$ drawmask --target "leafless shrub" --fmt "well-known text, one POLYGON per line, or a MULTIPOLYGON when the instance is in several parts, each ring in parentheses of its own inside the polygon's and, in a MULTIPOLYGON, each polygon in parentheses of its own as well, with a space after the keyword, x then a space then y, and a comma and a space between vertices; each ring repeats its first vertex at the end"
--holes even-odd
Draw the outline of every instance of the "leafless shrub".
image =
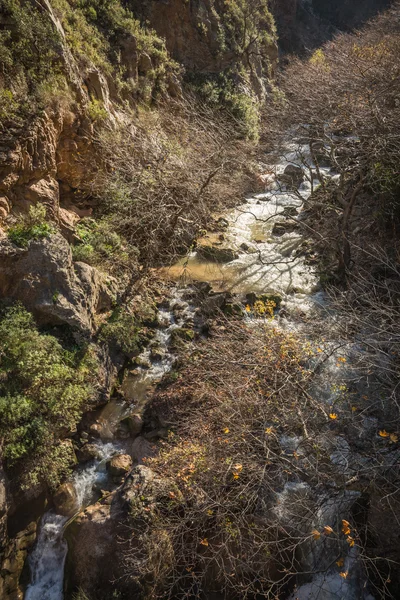
POLYGON ((171 102, 154 112, 142 113, 132 122, 124 126, 104 128, 99 132, 96 141, 101 159, 101 166, 92 190, 100 200, 100 211, 110 219, 115 230, 126 238, 129 244, 138 247, 142 264, 154 266, 158 261, 165 261, 188 248, 197 233, 210 219, 210 212, 232 205, 248 190, 253 179, 248 153, 251 149, 250 143, 238 140, 231 123, 190 98, 177 102, 171 102))

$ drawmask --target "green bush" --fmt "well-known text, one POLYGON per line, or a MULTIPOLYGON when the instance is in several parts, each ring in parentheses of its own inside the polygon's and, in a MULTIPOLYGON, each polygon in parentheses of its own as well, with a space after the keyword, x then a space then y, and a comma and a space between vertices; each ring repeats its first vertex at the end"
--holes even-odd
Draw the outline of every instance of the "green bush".
POLYGON ((35 206, 30 207, 28 215, 22 218, 20 222, 8 229, 8 238, 19 247, 26 248, 31 240, 35 240, 47 237, 54 231, 53 227, 45 221, 46 215, 46 211, 43 205, 40 204, 35 206))
POLYGON ((55 488, 71 462, 71 451, 69 447, 60 443, 60 437, 74 428, 93 393, 93 381, 95 377, 96 361, 92 358, 89 350, 74 348, 66 351, 54 336, 39 332, 32 316, 21 305, 6 308, 0 315, 0 436, 4 441, 3 455, 8 467, 22 468, 24 485, 30 485, 41 480, 55 488))
MULTIPOLYGON (((104 326, 101 333, 101 338, 109 343, 114 343, 129 357, 138 356, 154 335, 154 331, 145 326, 146 316, 146 312, 142 315, 138 314, 134 314, 123 308, 119 307, 104 326)), ((154 313, 149 309, 146 317, 150 320, 154 320, 154 313)), ((141 308, 146 311, 146 306, 141 308)))

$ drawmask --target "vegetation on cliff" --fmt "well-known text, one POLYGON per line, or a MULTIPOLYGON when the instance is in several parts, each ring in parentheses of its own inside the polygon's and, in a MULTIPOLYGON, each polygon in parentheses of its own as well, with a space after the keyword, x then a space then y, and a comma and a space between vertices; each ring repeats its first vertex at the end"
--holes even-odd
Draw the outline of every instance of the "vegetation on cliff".
POLYGON ((22 484, 26 487, 45 482, 54 489, 68 472, 74 461, 72 445, 60 443, 60 438, 74 429, 84 409, 88 409, 95 394, 96 371, 98 365, 89 348, 63 347, 58 339, 52 335, 39 332, 31 315, 21 306, 16 305, 2 311, 0 321, 0 432, 3 442, 3 456, 9 469, 16 468, 20 475, 22 484))

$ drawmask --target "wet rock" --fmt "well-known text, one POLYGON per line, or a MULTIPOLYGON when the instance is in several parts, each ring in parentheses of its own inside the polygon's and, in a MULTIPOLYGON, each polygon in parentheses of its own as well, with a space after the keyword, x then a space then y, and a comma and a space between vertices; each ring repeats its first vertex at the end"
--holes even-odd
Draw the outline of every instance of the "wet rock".
POLYGON ((125 476, 130 470, 132 466, 132 460, 130 456, 126 454, 120 454, 111 458, 107 465, 107 469, 113 478, 119 478, 125 476))
POLYGON ((232 261, 238 258, 238 253, 230 248, 226 248, 214 245, 202 244, 197 247, 197 255, 201 258, 211 262, 222 263, 227 263, 232 261))
POLYGON ((116 438, 119 439, 123 440, 124 439, 128 439, 130 436, 130 431, 127 423, 121 422, 120 422, 117 427, 115 434, 116 438))
POLYGON ((123 421, 123 422, 127 424, 130 433, 132 437, 135 437, 139 435, 142 430, 143 426, 143 420, 140 414, 134 413, 130 415, 123 421))
POLYGON ((219 217, 216 223, 217 227, 221 229, 225 229, 229 227, 229 223, 226 218, 221 217, 219 217))
POLYGON ((195 335, 194 331, 188 328, 178 327, 171 332, 171 346, 176 346, 183 342, 189 342, 193 340, 195 335))
POLYGON ((98 446, 95 444, 90 443, 86 443, 80 448, 76 450, 76 455, 79 462, 86 462, 97 459, 100 457, 98 446))
POLYGON ((289 164, 285 169, 283 174, 279 177, 281 182, 289 189, 297 189, 304 180, 305 178, 302 168, 300 166, 289 164))
POLYGON ((298 213, 298 209, 296 207, 290 206, 289 207, 285 207, 282 213, 281 212, 282 216, 289 217, 297 217, 298 213))
POLYGON ((164 348, 157 346, 156 347, 152 347, 150 351, 150 355, 153 360, 161 361, 165 356, 165 352, 164 348))
POLYGON ((202 302, 201 307, 202 312, 207 316, 210 316, 214 314, 219 310, 223 308, 227 300, 231 296, 227 293, 223 292, 221 293, 217 293, 211 294, 202 302))
POLYGON ((53 497, 53 501, 57 512, 58 513, 65 516, 73 516, 79 509, 79 505, 76 491, 74 485, 70 482, 66 482, 59 487, 53 497))
POLYGON ((272 229, 272 235, 279 237, 285 235, 283 234, 291 233, 299 229, 299 224, 294 222, 288 221, 281 221, 275 223, 272 229))

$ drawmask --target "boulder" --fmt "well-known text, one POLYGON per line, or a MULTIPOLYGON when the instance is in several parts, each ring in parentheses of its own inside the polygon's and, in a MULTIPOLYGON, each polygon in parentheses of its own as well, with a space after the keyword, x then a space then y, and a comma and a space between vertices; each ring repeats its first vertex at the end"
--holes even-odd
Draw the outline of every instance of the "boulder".
POLYGON ((291 233, 299 229, 299 224, 295 222, 289 221, 282 221, 280 222, 276 222, 273 227, 272 230, 272 235, 279 237, 283 236, 284 234, 291 233))
POLYGON ((95 444, 90 443, 86 443, 82 446, 76 451, 76 455, 79 462, 86 462, 100 458, 99 447, 95 444))
POLYGON ((27 248, 18 248, 7 240, 0 240, 0 298, 22 302, 28 310, 33 313, 39 325, 53 325, 66 324, 89 334, 94 330, 94 313, 110 308, 115 298, 116 284, 112 279, 107 280, 98 270, 84 263, 74 263, 70 247, 66 240, 59 234, 52 234, 47 238, 32 240, 27 248))
POLYGON ((53 497, 53 501, 57 512, 62 515, 70 517, 74 515, 80 508, 76 491, 74 485, 70 482, 66 482, 59 487, 55 493, 53 497))
POLYGON ((120 454, 111 458, 107 465, 107 469, 110 474, 113 478, 119 478, 125 476, 129 472, 132 467, 132 460, 130 456, 126 454, 120 454))
POLYGON ((305 178, 304 173, 301 167, 293 164, 289 164, 285 169, 283 174, 279 178, 281 182, 289 189, 293 190, 298 188, 305 178))
POLYGON ((222 263, 227 263, 232 261, 238 258, 238 253, 232 249, 216 245, 208 244, 200 244, 197 248, 197 254, 200 258, 211 262, 222 263))
POLYGON ((143 426, 143 420, 140 414, 136 413, 132 413, 132 414, 125 418, 123 422, 127 424, 128 425, 131 436, 134 437, 138 436, 142 430, 143 426))

